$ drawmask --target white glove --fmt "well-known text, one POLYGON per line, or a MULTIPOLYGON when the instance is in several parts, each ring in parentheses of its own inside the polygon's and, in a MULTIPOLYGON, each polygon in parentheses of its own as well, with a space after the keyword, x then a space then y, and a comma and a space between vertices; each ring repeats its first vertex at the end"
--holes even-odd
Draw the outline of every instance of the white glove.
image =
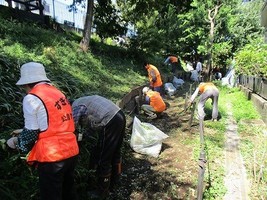
POLYGON ((13 131, 10 135, 15 136, 16 136, 22 132, 24 130, 22 129, 17 129, 13 131))
POLYGON ((7 144, 10 148, 14 149, 18 148, 16 146, 18 142, 18 138, 17 137, 14 137, 10 138, 8 141, 7 139, 7 144))

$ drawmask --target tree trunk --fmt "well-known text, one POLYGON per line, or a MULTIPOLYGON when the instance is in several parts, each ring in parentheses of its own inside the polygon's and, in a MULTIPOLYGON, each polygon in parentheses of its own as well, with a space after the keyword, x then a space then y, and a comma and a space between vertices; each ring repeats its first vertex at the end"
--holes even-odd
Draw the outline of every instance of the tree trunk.
POLYGON ((81 49, 85 52, 89 49, 89 45, 91 36, 91 31, 93 16, 93 12, 94 0, 88 0, 87 6, 87 10, 85 22, 83 33, 83 37, 80 43, 80 45, 81 49))
POLYGON ((215 8, 211 9, 208 10, 208 15, 210 26, 210 31, 209 40, 210 38, 208 49, 208 79, 210 82, 212 74, 212 72, 211 74, 213 66, 212 65, 212 53, 214 38, 215 21, 215 18, 218 13, 219 8, 223 5, 221 3, 220 5, 216 5, 215 8))

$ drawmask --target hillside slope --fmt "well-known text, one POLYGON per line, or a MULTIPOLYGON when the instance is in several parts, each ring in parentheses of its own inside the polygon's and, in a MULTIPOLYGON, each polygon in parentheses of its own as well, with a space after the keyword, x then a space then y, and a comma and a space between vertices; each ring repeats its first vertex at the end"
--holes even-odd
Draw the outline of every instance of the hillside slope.
POLYGON ((59 33, 53 30, 48 30, 31 23, 22 23, 15 20, 11 21, 0 18, 0 69, 1 75, 0 82, 3 88, 0 91, 0 110, 3 115, 0 117, 1 131, 5 130, 9 127, 16 128, 22 125, 20 119, 18 123, 12 124, 6 123, 10 120, 21 116, 20 109, 20 104, 23 95, 19 88, 14 85, 19 77, 19 68, 21 64, 31 61, 41 62, 45 65, 49 79, 63 91, 70 98, 75 98, 83 95, 92 94, 97 94, 105 96, 114 101, 118 100, 133 87, 142 84, 146 81, 145 72, 142 68, 142 60, 137 51, 133 50, 128 50, 115 46, 111 46, 95 41, 91 41, 91 52, 85 53, 79 49, 79 42, 82 38, 75 33, 71 32, 59 33))

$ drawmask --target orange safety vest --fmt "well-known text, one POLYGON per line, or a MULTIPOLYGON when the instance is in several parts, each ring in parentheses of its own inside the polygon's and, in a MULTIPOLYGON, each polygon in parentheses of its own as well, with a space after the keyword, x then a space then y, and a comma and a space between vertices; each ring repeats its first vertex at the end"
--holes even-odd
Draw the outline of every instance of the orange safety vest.
POLYGON ((166 108, 166 106, 161 96, 160 97, 160 93, 155 91, 148 91, 146 95, 150 98, 150 105, 158 112, 163 112, 166 108))
POLYGON ((48 122, 48 126, 47 130, 40 132, 37 140, 29 154, 27 158, 27 162, 31 163, 36 161, 39 162, 54 162, 63 160, 74 156, 79 153, 79 149, 74 131, 74 121, 72 115, 72 110, 71 106, 63 93, 53 86, 48 84, 41 84, 35 86, 29 93, 38 97, 43 103, 45 107, 47 114, 48 122))
POLYGON ((201 94, 207 90, 208 89, 214 89, 218 90, 216 86, 211 82, 207 82, 205 83, 200 83, 199 86, 199 91, 201 94))
POLYGON ((174 56, 169 56, 169 59, 171 63, 177 63, 178 62, 178 58, 174 56))
POLYGON ((152 87, 158 87, 162 86, 162 82, 160 73, 156 67, 150 64, 149 64, 147 68, 149 78, 150 84, 152 87), (153 83, 152 80, 151 72, 153 71, 155 73, 157 81, 156 79, 156 82, 153 83))

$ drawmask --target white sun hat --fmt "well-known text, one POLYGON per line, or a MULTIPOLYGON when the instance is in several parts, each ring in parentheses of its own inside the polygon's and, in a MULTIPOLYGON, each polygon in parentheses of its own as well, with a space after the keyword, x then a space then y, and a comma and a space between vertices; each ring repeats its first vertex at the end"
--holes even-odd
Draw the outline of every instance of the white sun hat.
POLYGON ((20 72, 21 76, 19 80, 16 84, 17 85, 22 85, 39 82, 42 81, 49 81, 49 82, 51 81, 47 78, 44 66, 42 64, 35 62, 28 62, 30 63, 23 64, 21 67, 20 72))

